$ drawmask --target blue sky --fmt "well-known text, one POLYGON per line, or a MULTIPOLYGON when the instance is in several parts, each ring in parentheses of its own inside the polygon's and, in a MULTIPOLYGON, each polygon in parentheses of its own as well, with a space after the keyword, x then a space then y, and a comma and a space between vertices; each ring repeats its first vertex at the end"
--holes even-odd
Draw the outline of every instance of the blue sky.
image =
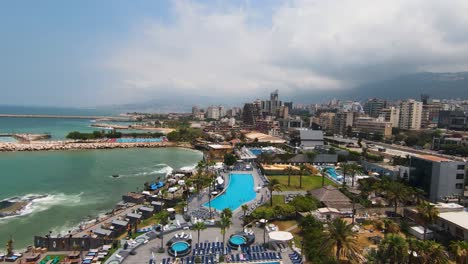
POLYGON ((64 106, 96 106, 150 101, 172 104, 181 99, 188 104, 201 102, 208 103, 240 102, 267 94, 277 88, 289 99, 299 95, 308 100, 307 94, 315 94, 333 90, 351 89, 357 84, 407 73, 423 71, 460 71, 468 69, 468 40, 466 36, 468 1, 460 0, 445 2, 434 0, 395 1, 381 2, 370 0, 276 0, 236 1, 218 0, 208 1, 164 0, 142 1, 98 0, 62 1, 58 0, 16 1, 0 1, 0 104, 64 106))

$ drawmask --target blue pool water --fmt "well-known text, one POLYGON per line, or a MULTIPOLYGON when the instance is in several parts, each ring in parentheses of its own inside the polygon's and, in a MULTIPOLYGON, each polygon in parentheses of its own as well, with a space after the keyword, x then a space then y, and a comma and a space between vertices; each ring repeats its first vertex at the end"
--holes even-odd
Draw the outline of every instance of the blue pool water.
POLYGON ((189 245, 185 242, 176 242, 172 244, 171 247, 174 251, 179 252, 187 250, 189 247, 189 245))
POLYGON ((117 141, 115 142, 122 143, 147 143, 162 142, 162 138, 119 138, 115 140, 117 141))
POLYGON ((241 245, 245 243, 246 241, 246 239, 245 238, 241 236, 235 235, 230 238, 230 242, 235 245, 241 245))
MULTIPOLYGON (((253 200, 256 196, 254 189, 254 182, 252 174, 230 174, 229 183, 225 192, 211 201, 211 207, 217 210, 221 211, 226 208, 229 208, 234 211, 238 208, 243 204, 253 200)), ((208 207, 209 205, 207 202, 204 206, 208 207)))
POLYGON ((261 149, 251 148, 252 149, 248 149, 255 155, 258 156, 262 154, 262 150, 261 149))
POLYGON ((329 175, 333 178, 338 181, 340 181, 344 178, 343 177, 342 175, 338 175, 338 174, 335 169, 336 168, 330 167, 329 167, 327 171, 329 175))

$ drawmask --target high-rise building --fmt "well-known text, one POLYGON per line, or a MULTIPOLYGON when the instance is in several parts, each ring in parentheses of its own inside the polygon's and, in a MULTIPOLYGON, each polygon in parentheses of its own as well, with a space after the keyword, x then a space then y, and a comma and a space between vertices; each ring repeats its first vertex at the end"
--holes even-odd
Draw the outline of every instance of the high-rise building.
POLYGON ((217 106, 209 106, 206 111, 206 115, 208 119, 214 119, 216 120, 220 118, 219 107, 217 106))
POLYGON ((364 107, 364 112, 370 116, 376 118, 378 117, 382 109, 384 109, 386 106, 386 101, 381 99, 375 98, 369 100, 364 104, 363 109, 364 107))
POLYGON ((265 115, 277 116, 279 114, 280 106, 281 108, 283 102, 279 101, 279 95, 278 90, 276 90, 270 94, 270 100, 260 101, 258 104, 261 110, 261 112, 265 115))
POLYGON ((399 128, 407 130, 418 130, 421 128, 422 112, 422 102, 416 101, 412 99, 408 99, 400 102, 400 109, 399 128))
POLYGON ((319 124, 322 128, 322 130, 332 130, 334 129, 334 125, 335 113, 329 112, 323 112, 325 113, 321 113, 319 117, 319 124))
POLYGON ((429 127, 433 127, 437 126, 439 115, 439 113, 441 109, 441 104, 439 103, 429 103, 425 104, 423 103, 422 117, 422 121, 421 126, 426 128, 429 127))
POLYGON ((381 119, 382 117, 385 122, 390 122, 392 125, 392 127, 399 127, 400 110, 398 108, 394 107, 390 107, 388 108, 382 109, 379 116, 381 119))
POLYGON ((288 108, 289 110, 290 113, 293 109, 293 102, 284 102, 284 106, 288 108))
POLYGON ((257 104, 253 103, 247 103, 244 105, 243 112, 243 121, 245 125, 255 125, 257 120, 260 116, 260 110, 257 104))
POLYGON ((221 105, 217 108, 219 108, 219 116, 222 117, 226 116, 226 111, 224 106, 221 105))
POLYGON ((343 111, 341 111, 336 113, 334 121, 334 133, 336 134, 345 135, 347 131, 348 127, 352 127, 353 125, 354 118, 355 112, 343 111))

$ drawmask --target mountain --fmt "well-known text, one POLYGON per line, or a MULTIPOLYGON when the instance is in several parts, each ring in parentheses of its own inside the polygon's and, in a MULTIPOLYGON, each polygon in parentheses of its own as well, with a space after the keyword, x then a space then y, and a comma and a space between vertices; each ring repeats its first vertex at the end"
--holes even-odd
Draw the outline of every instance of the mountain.
POLYGON ((440 73, 424 72, 413 74, 403 75, 389 80, 379 81, 363 84, 341 93, 337 97, 344 99, 348 99, 361 100, 376 97, 393 100, 397 99, 412 98, 419 99, 421 94, 428 94, 431 98, 450 99, 460 98, 464 99, 468 99, 468 72, 446 73, 440 73))

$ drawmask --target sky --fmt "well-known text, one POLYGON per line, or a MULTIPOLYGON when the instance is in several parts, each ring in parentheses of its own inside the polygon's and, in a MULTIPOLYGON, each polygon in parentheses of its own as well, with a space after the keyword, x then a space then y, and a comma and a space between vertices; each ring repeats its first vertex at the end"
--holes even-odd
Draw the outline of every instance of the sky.
POLYGON ((386 1, 364 0, 211 0, 188 1, 142 0, 91 0, 69 1, 56 0, 22 1, 5 0, 0 2, 0 104, 90 107, 143 102, 201 104, 238 102, 267 97, 270 91, 279 89, 284 99, 313 100, 306 95, 330 91, 348 90, 359 84, 393 77, 403 74, 427 71, 442 72, 468 70, 468 1, 464 0, 398 0, 386 1))

